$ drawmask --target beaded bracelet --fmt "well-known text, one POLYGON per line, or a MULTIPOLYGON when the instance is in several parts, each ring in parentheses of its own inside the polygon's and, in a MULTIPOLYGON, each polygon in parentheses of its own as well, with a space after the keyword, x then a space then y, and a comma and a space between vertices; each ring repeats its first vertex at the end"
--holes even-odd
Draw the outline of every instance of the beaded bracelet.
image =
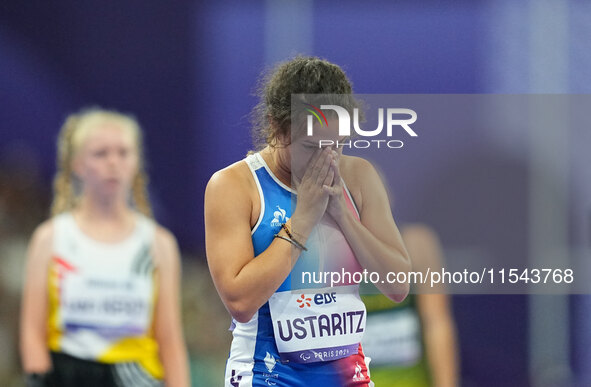
POLYGON ((286 232, 289 238, 293 239, 293 237, 286 223, 282 223, 281 225, 282 229, 286 232))

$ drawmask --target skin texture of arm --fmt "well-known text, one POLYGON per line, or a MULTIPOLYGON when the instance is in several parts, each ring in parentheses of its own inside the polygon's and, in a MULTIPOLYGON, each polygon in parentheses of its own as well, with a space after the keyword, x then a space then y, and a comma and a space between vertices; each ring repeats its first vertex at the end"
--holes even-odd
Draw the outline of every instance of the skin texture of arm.
POLYGON ((251 204, 245 183, 246 178, 238 168, 228 168, 214 174, 207 186, 205 196, 205 218, 207 259, 214 283, 228 311, 239 322, 248 322, 257 310, 263 305, 287 277, 292 267, 291 244, 280 239, 276 238, 267 249, 255 259, 250 230, 251 204))
POLYGON ((160 227, 156 231, 154 246, 154 258, 157 266, 158 284, 159 288, 158 297, 155 313, 155 337, 158 343, 160 351, 160 357, 165 371, 165 382, 167 387, 189 387, 190 383, 187 354, 184 342, 181 319, 180 300, 181 267, 178 247, 174 236, 166 230, 160 227))
POLYGON ((32 237, 29 246, 26 267, 26 275, 21 309, 20 328, 20 354, 23 368, 26 373, 44 373, 49 371, 52 366, 47 345, 47 330, 48 296, 47 286, 48 270, 53 244, 53 225, 51 221, 47 221, 38 227, 32 237))
MULTIPOLYGON (((335 183, 331 189, 331 196, 328 211, 338 224, 355 254, 361 266, 369 272, 376 272, 380 274, 380 278, 385 278, 388 272, 405 272, 411 269, 410 258, 391 213, 388 195, 378 174, 374 168, 368 161, 355 157, 341 156, 339 167, 335 167, 335 183), (358 207, 360 214, 360 222, 355 219, 353 214, 347 210, 342 187, 341 173, 345 179, 358 207)), ((382 293, 395 301, 400 302, 405 298, 409 291, 409 283, 377 283, 376 285, 382 293)))
MULTIPOLYGON (((287 241, 275 238, 268 248, 255 258, 251 235, 251 220, 253 216, 253 202, 258 199, 253 198, 252 191, 257 192, 248 167, 244 162, 239 162, 214 174, 208 183, 205 194, 205 221, 207 258, 211 274, 218 293, 231 315, 239 322, 248 322, 256 312, 271 296, 287 277, 299 256, 299 252, 287 241)), ((294 232, 300 243, 305 243, 310 231, 325 211, 329 196, 322 188, 333 179, 330 169, 332 154, 328 151, 316 153, 298 188, 298 202, 303 196, 305 204, 298 205, 287 224, 290 229, 292 223, 298 228, 294 232)), ((286 232, 282 230, 279 234, 286 237, 286 232)))
MULTIPOLYGON (((450 306, 449 297, 444 293, 444 289, 439 289, 441 294, 433 294, 433 289, 421 289, 426 292, 430 290, 431 294, 417 294, 417 307, 422 326, 427 358, 434 387, 456 387, 458 383, 458 361, 456 333, 450 306)), ((415 271, 426 271, 428 266, 433 271, 441 268, 442 262, 442 250, 437 236, 430 228, 420 225, 411 225, 404 228, 402 234, 408 250, 412 258, 415 271)))

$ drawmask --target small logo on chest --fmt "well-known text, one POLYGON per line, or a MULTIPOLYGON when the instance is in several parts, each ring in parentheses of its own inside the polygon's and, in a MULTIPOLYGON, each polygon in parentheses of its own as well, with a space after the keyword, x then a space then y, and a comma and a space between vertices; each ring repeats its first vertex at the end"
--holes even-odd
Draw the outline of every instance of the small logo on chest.
POLYGON ((286 211, 279 206, 278 205, 276 206, 277 210, 273 213, 274 218, 271 222, 270 225, 273 227, 280 227, 281 225, 289 220, 289 216, 286 216, 286 211))

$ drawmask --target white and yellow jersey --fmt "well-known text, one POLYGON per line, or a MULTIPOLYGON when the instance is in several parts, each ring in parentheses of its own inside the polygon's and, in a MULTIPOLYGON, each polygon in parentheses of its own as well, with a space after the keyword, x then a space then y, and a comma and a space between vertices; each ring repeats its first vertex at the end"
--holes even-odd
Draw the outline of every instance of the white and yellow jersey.
POLYGON ((157 294, 156 269, 153 262, 152 251, 155 229, 155 222, 138 213, 135 229, 127 239, 118 243, 103 243, 90 238, 79 229, 71 213, 64 213, 54 218, 54 239, 52 256, 49 268, 49 282, 48 345, 50 350, 67 354, 79 358, 105 363, 138 362, 153 378, 163 378, 163 370, 158 355, 158 347, 153 334, 153 315, 157 294))

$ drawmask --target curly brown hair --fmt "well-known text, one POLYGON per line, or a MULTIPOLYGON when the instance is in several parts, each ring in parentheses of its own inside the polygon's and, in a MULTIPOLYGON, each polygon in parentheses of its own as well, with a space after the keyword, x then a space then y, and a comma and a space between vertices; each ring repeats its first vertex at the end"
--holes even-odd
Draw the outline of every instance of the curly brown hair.
POLYGON ((261 77, 257 91, 259 102, 253 110, 251 115, 253 127, 253 141, 256 149, 259 150, 268 145, 272 147, 288 145, 290 141, 292 126, 296 118, 292 108, 292 95, 297 95, 298 103, 317 103, 310 95, 321 95, 324 103, 338 104, 350 110, 357 106, 352 96, 352 84, 341 67, 324 59, 308 56, 297 56, 290 60, 280 63, 261 77))

